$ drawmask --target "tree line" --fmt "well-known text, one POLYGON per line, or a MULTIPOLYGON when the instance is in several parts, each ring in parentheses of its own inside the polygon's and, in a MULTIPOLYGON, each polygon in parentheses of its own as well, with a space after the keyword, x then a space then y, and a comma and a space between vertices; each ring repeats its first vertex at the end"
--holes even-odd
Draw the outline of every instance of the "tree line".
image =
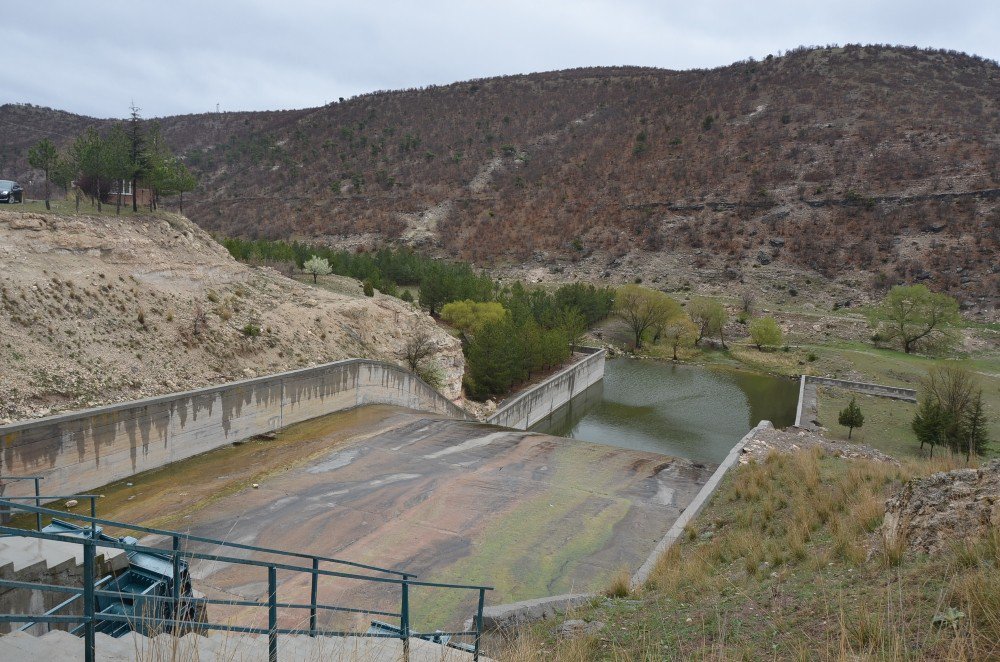
POLYGON ((162 136, 158 122, 145 127, 138 110, 134 105, 129 120, 116 123, 103 135, 91 126, 60 152, 51 140, 44 139, 31 148, 28 155, 29 164, 44 173, 46 209, 50 209, 51 183, 68 190, 75 182, 77 212, 80 205, 81 195, 86 195, 100 212, 104 196, 116 193, 116 212, 120 213, 125 187, 129 184, 132 192, 132 211, 138 212, 137 190, 140 184, 151 190, 150 211, 154 210, 161 196, 180 196, 180 208, 183 213, 183 194, 194 189, 198 182, 182 161, 171 153, 162 136))
MULTIPOLYGON (((529 288, 518 282, 504 284, 476 271, 467 263, 434 259, 407 248, 386 248, 369 252, 346 251, 299 242, 222 238, 221 242, 235 259, 253 263, 291 263, 314 278, 331 273, 362 280, 367 295, 374 289, 416 304, 454 327, 460 334, 466 359, 465 390, 470 397, 481 400, 502 395, 539 372, 558 365, 567 359, 589 327, 610 315, 614 311, 615 291, 610 288, 578 283, 564 285, 551 292, 541 288, 529 288), (419 287, 416 301, 407 286, 419 287)), ((411 369, 422 375, 431 374, 424 362, 430 357, 417 350, 427 343, 417 342, 412 352, 411 369)))
POLYGON ((456 301, 445 304, 440 316, 461 331, 467 367, 464 383, 466 393, 472 398, 481 400, 506 394, 515 386, 530 379, 533 375, 561 364, 569 358, 589 327, 613 312, 615 290, 576 283, 561 286, 553 292, 538 288, 527 289, 519 282, 499 290, 493 302, 456 301))

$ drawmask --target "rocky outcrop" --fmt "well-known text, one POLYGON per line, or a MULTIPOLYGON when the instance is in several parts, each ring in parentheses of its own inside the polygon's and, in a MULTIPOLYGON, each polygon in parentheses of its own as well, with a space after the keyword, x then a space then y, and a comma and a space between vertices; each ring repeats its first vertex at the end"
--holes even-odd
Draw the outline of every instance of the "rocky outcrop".
POLYGON ((815 448, 820 448, 824 454, 850 459, 863 459, 898 464, 897 460, 869 446, 829 439, 814 431, 801 428, 776 429, 772 427, 760 430, 744 446, 740 459, 741 465, 752 461, 763 463, 771 452, 788 453, 815 448))
POLYGON ((936 473, 928 477, 908 482, 897 495, 887 500, 882 532, 887 544, 898 543, 901 536, 908 549, 933 554, 946 550, 953 543, 982 537, 989 529, 1000 526, 1000 460, 993 460, 977 468, 972 468, 936 473))

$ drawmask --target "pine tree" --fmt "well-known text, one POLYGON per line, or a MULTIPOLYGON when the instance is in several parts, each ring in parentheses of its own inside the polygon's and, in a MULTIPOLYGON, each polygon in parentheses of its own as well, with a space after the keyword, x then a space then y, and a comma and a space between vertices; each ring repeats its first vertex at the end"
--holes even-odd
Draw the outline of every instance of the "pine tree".
POLYGON ((45 202, 46 210, 50 210, 50 181, 52 181, 53 171, 57 169, 59 161, 58 153, 54 145, 47 137, 29 150, 28 155, 29 165, 43 171, 45 182, 45 202))
POLYGON ((930 445, 930 456, 933 457, 934 446, 941 443, 946 442, 947 432, 952 423, 951 418, 947 411, 932 398, 925 398, 920 404, 911 426, 919 441, 921 450, 925 444, 930 445))
POLYGON ((972 453, 983 455, 989 443, 988 432, 988 419, 983 409, 982 394, 979 390, 965 413, 962 423, 962 432, 966 442, 966 458, 968 463, 972 453))
POLYGON ((856 402, 856 398, 852 397, 851 401, 845 409, 840 412, 838 420, 839 424, 849 428, 849 439, 851 439, 854 427, 861 428, 864 423, 864 416, 856 402))

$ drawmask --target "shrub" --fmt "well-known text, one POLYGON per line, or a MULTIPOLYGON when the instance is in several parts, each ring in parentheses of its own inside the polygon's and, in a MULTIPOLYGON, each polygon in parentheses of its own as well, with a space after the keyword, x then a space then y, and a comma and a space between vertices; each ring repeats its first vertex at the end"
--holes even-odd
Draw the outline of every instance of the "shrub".
POLYGON ((431 362, 417 368, 416 372, 421 379, 436 390, 440 390, 444 386, 445 376, 444 371, 437 362, 431 362))
POLYGON ((485 324, 500 321, 507 313, 503 305, 497 302, 477 302, 469 300, 451 302, 444 305, 441 310, 441 319, 456 328, 468 333, 475 333, 485 324))
POLYGON ((773 317, 765 317, 755 319, 749 323, 749 332, 753 343, 757 346, 758 350, 763 351, 764 347, 776 347, 781 345, 782 341, 782 332, 776 321, 773 317))
POLYGON ((374 297, 374 287, 370 280, 365 280, 363 283, 363 293, 368 297, 374 297))
POLYGON ((259 325, 255 324, 252 322, 248 322, 241 330, 241 331, 245 337, 252 338, 258 337, 261 333, 261 329, 259 325))

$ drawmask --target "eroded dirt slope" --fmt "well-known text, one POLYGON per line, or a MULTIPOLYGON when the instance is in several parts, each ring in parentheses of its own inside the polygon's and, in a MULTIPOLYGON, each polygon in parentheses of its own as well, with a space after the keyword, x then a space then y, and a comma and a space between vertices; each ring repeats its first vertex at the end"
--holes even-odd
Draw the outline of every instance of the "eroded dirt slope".
POLYGON ((438 328, 427 315, 393 297, 344 295, 304 285, 265 268, 252 268, 236 262, 208 234, 182 216, 163 214, 146 217, 63 216, 0 211, 0 423, 71 409, 186 389, 352 357, 365 357, 400 362, 404 339, 420 329, 430 334, 439 348, 434 358, 445 372, 445 395, 458 398, 464 362, 459 342, 438 328))

